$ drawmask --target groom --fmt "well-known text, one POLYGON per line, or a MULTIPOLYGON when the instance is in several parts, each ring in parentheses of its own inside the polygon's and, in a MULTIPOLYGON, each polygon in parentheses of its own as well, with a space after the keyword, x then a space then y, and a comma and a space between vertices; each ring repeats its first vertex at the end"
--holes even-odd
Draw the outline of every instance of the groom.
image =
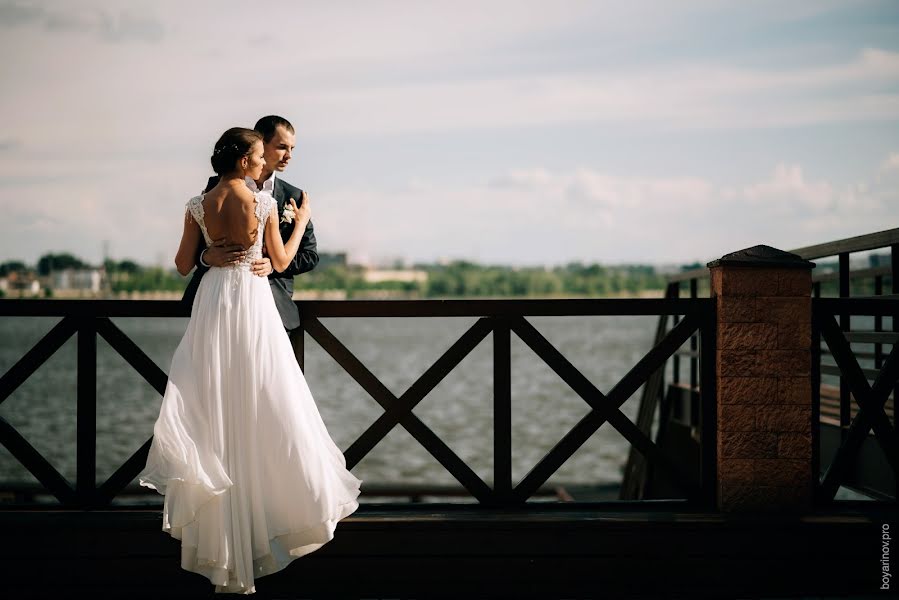
MULTIPOLYGON (((265 190, 271 192, 277 202, 279 216, 282 215, 290 197, 299 203, 303 191, 274 176, 276 172, 283 172, 289 161, 295 146, 295 130, 287 120, 278 116, 267 116, 260 119, 253 128, 263 135, 265 165, 258 181, 247 178, 247 186, 254 192, 265 190)), ((282 273, 274 272, 268 257, 253 262, 252 270, 255 274, 268 277, 273 296, 285 329, 290 333, 300 326, 299 311, 292 299, 293 291, 293 276, 312 270, 320 262, 311 219, 306 226, 299 249, 290 265, 282 273)), ((185 291, 182 301, 191 305, 203 274, 212 266, 222 266, 234 261, 243 249, 239 246, 225 246, 220 240, 207 248, 201 236, 196 255, 197 268, 185 291)), ((292 223, 280 223, 281 238, 285 241, 289 238, 294 226, 292 223)), ((218 176, 210 177, 204 191, 208 191, 218 183, 218 176)))

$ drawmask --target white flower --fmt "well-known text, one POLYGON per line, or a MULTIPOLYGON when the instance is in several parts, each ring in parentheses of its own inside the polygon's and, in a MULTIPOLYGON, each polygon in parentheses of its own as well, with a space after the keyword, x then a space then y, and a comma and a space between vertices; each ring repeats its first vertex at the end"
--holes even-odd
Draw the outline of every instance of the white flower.
POLYGON ((292 205, 288 204, 284 208, 280 222, 285 223, 291 223, 295 217, 295 212, 292 205))

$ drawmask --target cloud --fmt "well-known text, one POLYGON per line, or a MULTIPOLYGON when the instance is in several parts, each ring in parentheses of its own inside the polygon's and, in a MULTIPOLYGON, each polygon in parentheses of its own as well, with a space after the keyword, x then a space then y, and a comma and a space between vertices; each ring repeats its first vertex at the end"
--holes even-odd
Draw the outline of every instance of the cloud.
POLYGON ((288 104, 293 96, 316 134, 400 133, 509 128, 570 123, 597 123, 643 125, 666 130, 745 129, 859 121, 899 119, 899 53, 870 48, 860 50, 853 59, 829 65, 786 68, 750 69, 724 63, 702 62, 622 69, 556 70, 525 75, 461 78, 450 81, 364 82, 348 87, 329 85, 306 87, 301 99, 286 90, 276 100, 288 104))
POLYGON ((165 26, 161 21, 146 14, 141 14, 132 10, 111 10, 104 8, 86 8, 79 6, 66 5, 50 7, 38 6, 32 3, 6 1, 0 4, 0 27, 11 28, 36 26, 51 34, 68 33, 79 33, 88 34, 97 39, 112 43, 127 42, 160 42, 165 36, 165 26))
POLYGON ((792 247, 881 228, 894 220, 899 159, 889 154, 899 116, 899 47, 881 7, 840 2, 670 3, 516 0, 408 3, 398 12, 394 3, 279 3, 269 6, 259 28, 248 27, 246 5, 231 1, 119 4, 110 0, 0 2, 0 30, 8 59, 1 64, 3 135, 0 145, 0 207, 24 207, 0 227, 5 246, 38 254, 50 243, 67 245, 75 252, 98 253, 101 239, 111 239, 113 251, 150 261, 174 251, 184 195, 206 179, 209 147, 225 127, 276 111, 296 123, 303 160, 288 177, 314 190, 322 247, 376 255, 453 256, 509 261, 704 259, 758 242, 792 247), (147 228, 138 245, 133 234, 135 214, 147 228), (874 174, 852 172, 875 165, 874 174))
POLYGON ((698 177, 621 177, 587 168, 556 172, 543 168, 514 170, 458 190, 417 182, 412 188, 384 192, 354 188, 329 190, 316 205, 316 231, 326 247, 348 250, 351 256, 394 256, 402 252, 416 260, 434 260, 444 257, 517 264, 549 264, 578 260, 608 262, 689 262, 713 259, 730 251, 762 243, 786 249, 883 229, 899 197, 898 188, 885 182, 839 186, 824 180, 808 179, 800 165, 779 164, 768 177, 752 183, 719 185, 698 177))
MULTIPOLYGON (((610 263, 686 263, 712 259, 734 250, 762 243, 785 249, 876 231, 894 221, 899 200, 899 169, 883 174, 875 167, 870 178, 848 186, 808 176, 799 164, 780 163, 758 181, 717 183, 697 176, 623 176, 593 168, 555 169, 513 169, 467 184, 450 186, 419 177, 402 186, 337 184, 316 188, 310 197, 321 252, 348 251, 352 259, 402 256, 416 262, 460 257, 483 262, 515 264, 558 264, 576 260, 610 263)), ((23 177, 3 202, 6 217, 0 225, 0 236, 17 257, 32 261, 48 250, 69 250, 90 261, 99 261, 103 239, 109 241, 114 255, 169 266, 177 246, 184 203, 200 187, 204 168, 173 159, 162 165, 153 160, 133 161, 124 169, 113 163, 74 163, 64 170, 66 177, 42 179, 37 172, 23 177)), ((10 169, 14 173, 25 163, 12 161, 10 169)))
MULTIPOLYGON (((94 2, 79 10, 60 4, 40 9, 37 5, 5 2, 0 7, 9 17, 4 27, 48 27, 90 34, 90 43, 81 36, 49 35, 35 46, 33 31, 5 38, 8 50, 27 44, 32 50, 0 68, 4 81, 13 82, 0 98, 0 114, 11 115, 6 135, 33 137, 40 146, 96 145, 96 150, 140 139, 144 145, 185 144, 244 116, 279 110, 304 125, 303 134, 320 138, 495 131, 587 124, 665 132, 773 129, 807 125, 899 120, 899 52, 868 45, 797 66, 746 67, 729 54, 667 57, 663 43, 633 25, 637 10, 570 2, 557 8, 535 3, 531 14, 506 3, 492 4, 475 18, 461 18, 455 5, 413 4, 399 14, 368 5, 360 15, 347 5, 322 5, 314 10, 282 10, 278 20, 286 34, 267 36, 264 47, 258 31, 225 40, 221 31, 246 29, 244 13, 227 4, 210 20, 211 4, 153 4, 166 20, 94 2), (572 29, 597 41, 588 58, 578 58, 577 47, 569 47, 564 34, 572 29), (650 61, 629 58, 645 44, 661 53, 650 61), (160 42, 150 50, 142 43, 123 44, 109 53, 110 41, 160 42), (61 68, 60 55, 78 59, 61 68), (258 85, 234 85, 234 81, 263 82, 258 85), (233 76, 219 77, 225 64, 233 76), (621 45, 605 48, 608 38, 621 45), (622 57, 610 61, 606 50, 622 57)), ((685 30, 672 9, 653 16, 649 33, 666 37, 685 30)))
POLYGON ((837 198, 837 193, 829 183, 823 181, 819 182, 806 182, 801 166, 780 164, 776 167, 772 176, 767 180, 744 187, 742 191, 743 199, 755 205, 763 205, 777 210, 781 213, 784 208, 791 210, 797 207, 802 211, 823 212, 832 209, 837 198))
POLYGON ((899 152, 895 153, 891 153, 883 162, 881 168, 884 171, 892 171, 899 170, 899 152))

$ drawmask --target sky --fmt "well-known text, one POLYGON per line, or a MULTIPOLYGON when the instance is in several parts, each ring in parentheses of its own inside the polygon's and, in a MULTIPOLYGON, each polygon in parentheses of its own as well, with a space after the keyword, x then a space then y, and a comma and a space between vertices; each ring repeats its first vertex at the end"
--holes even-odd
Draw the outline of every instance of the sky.
POLYGON ((704 262, 759 243, 787 249, 899 227, 899 1, 656 1, 476 0, 283 2, 78 0, 0 1, 0 261, 20 259, 32 264, 45 252, 70 252, 93 264, 109 258, 172 266, 180 237, 184 205, 206 182, 212 145, 225 129, 278 113, 296 127, 297 148, 283 178, 307 191, 320 252, 347 252, 351 261, 376 264, 464 260, 515 265, 556 265, 576 261, 607 264, 704 262))

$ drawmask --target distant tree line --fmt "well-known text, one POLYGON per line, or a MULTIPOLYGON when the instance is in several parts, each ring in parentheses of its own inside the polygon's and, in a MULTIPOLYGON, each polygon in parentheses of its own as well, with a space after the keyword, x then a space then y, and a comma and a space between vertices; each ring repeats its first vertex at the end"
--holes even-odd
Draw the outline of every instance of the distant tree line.
MULTIPOLYGON (((181 277, 174 269, 164 269, 160 267, 147 267, 130 260, 116 261, 107 259, 103 264, 110 290, 114 292, 147 291, 174 291, 183 290, 186 285, 186 279, 181 277)), ((0 264, 0 277, 6 277, 13 273, 28 275, 49 276, 52 272, 70 269, 90 269, 95 267, 69 253, 49 253, 40 257, 35 266, 30 266, 19 260, 8 261, 0 264)))
MULTIPOLYGON (((576 262, 554 267, 515 267, 496 265, 485 265, 464 261, 458 261, 447 264, 419 264, 412 268, 427 273, 427 280, 419 282, 385 281, 373 283, 365 281, 365 267, 331 263, 297 277, 297 288, 305 290, 344 290, 348 297, 363 296, 372 290, 388 290, 422 298, 495 296, 506 297, 543 296, 601 296, 639 293, 643 291, 664 289, 666 278, 649 265, 608 266, 576 262)), ((132 291, 179 291, 185 288, 188 278, 182 277, 173 269, 143 266, 131 260, 105 260, 103 265, 111 292, 132 291)), ((0 277, 18 271, 47 275, 53 271, 71 268, 93 268, 72 254, 46 254, 39 259, 36 266, 30 267, 21 261, 10 261, 0 264, 0 277)))
POLYGON ((370 283, 365 281, 363 267, 337 265, 303 274, 298 279, 297 288, 326 290, 331 289, 345 290, 350 297, 372 290, 398 290, 418 297, 537 296, 598 296, 624 294, 636 294, 642 291, 664 289, 665 277, 657 273, 652 266, 641 265, 608 267, 596 264, 573 263, 555 268, 494 266, 459 261, 444 265, 422 264, 413 267, 428 274, 425 282, 386 282, 370 283))

